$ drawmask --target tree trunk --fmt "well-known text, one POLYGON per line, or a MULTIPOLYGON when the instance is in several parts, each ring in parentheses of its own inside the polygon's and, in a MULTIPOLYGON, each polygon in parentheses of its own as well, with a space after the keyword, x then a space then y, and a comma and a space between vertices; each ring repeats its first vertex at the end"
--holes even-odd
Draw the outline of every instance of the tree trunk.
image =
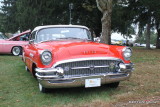
POLYGON ((157 35, 156 48, 159 49, 160 49, 160 29, 157 29, 158 34, 157 35))
POLYGON ((146 49, 150 49, 150 29, 151 27, 150 20, 147 25, 147 29, 146 40, 146 49))
POLYGON ((101 20, 102 24, 102 41, 100 42, 107 44, 111 44, 111 14, 108 14, 108 12, 106 10, 103 14, 103 16, 101 20))
POLYGON ((102 30, 101 41, 99 42, 107 44, 111 44, 111 20, 112 6, 112 0, 96 0, 98 9, 102 12, 103 16, 101 20, 102 24, 102 30))

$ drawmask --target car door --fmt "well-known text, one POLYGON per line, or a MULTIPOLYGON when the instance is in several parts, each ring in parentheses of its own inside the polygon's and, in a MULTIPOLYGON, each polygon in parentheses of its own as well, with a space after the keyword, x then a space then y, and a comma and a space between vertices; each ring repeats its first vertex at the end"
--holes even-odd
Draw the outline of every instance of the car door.
POLYGON ((10 49, 11 51, 10 42, 9 40, 1 40, 0 43, 0 53, 10 53, 11 52, 10 49))
POLYGON ((25 53, 24 52, 25 62, 29 70, 32 71, 32 65, 34 61, 35 57, 36 59, 35 53, 36 55, 36 50, 34 42, 35 40, 36 31, 34 32, 30 35, 30 37, 29 44, 26 45, 24 49, 26 50, 24 51, 25 53))

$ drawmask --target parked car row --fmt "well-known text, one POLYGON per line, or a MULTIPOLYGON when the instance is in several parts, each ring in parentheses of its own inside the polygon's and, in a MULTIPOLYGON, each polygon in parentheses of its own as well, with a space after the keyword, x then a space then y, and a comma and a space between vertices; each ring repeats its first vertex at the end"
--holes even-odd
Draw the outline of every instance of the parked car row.
MULTIPOLYGON (((53 88, 79 87, 83 86, 87 88, 92 87, 99 87, 104 84, 106 84, 110 87, 114 88, 118 87, 120 81, 129 79, 132 73, 133 69, 133 65, 130 60, 130 58, 132 55, 132 49, 128 47, 122 46, 108 45, 94 42, 90 32, 88 28, 84 26, 74 25, 49 25, 47 26, 38 26, 32 31, 30 35, 29 42, 22 46, 23 47, 22 57, 26 67, 26 70, 30 72, 33 76, 33 77, 37 78, 39 86, 39 90, 42 92, 48 92, 48 89, 53 88)), ((19 45, 15 47, 20 47, 19 45)), ((21 34, 22 35, 25 33, 21 34)))
MULTIPOLYGON (((146 47, 146 44, 135 43, 134 46, 141 47, 146 47)), ((157 47, 153 44, 150 44, 151 49, 152 48, 156 48, 157 47)))

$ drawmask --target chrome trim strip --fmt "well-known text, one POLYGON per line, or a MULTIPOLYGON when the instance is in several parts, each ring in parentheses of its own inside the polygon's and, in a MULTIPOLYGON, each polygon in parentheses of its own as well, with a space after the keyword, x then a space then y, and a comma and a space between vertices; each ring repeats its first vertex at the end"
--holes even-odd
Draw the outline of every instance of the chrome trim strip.
POLYGON ((78 78, 73 79, 71 78, 67 79, 63 78, 59 78, 58 80, 58 78, 54 79, 38 79, 39 83, 41 83, 43 87, 48 88, 61 88, 76 87, 85 86, 85 79, 101 78, 101 84, 104 84, 117 82, 127 80, 129 79, 132 73, 133 72, 130 72, 124 75, 123 74, 118 76, 109 76, 105 75, 93 76, 78 78))
POLYGON ((52 72, 54 73, 58 70, 56 69, 45 69, 41 68, 43 69, 39 68, 34 69, 37 71, 35 72, 42 73, 52 73, 52 72))
POLYGON ((129 72, 127 73, 109 73, 97 75, 83 76, 76 77, 66 78, 61 78, 57 75, 48 76, 46 75, 47 76, 42 76, 37 73, 36 74, 37 78, 41 80, 46 79, 51 79, 58 80, 62 80, 75 79, 86 78, 91 77, 89 78, 100 76, 117 76, 126 74, 131 73, 129 72))
POLYGON ((58 78, 58 76, 42 76, 37 73, 36 74, 37 78, 43 79, 52 78, 58 78))
MULTIPOLYGON (((70 68, 74 70, 79 69, 87 69, 88 67, 88 69, 92 67, 88 66, 86 67, 76 67, 70 68)), ((110 66, 108 65, 104 66, 95 66, 92 68, 108 68, 110 66)))
POLYGON ((29 43, 27 43, 23 44, 25 43, 0 43, 0 45, 25 45, 29 43))
POLYGON ((112 57, 89 57, 87 58, 79 58, 66 60, 60 61, 55 63, 52 67, 53 68, 54 68, 58 65, 60 64, 72 62, 81 61, 94 60, 118 60, 123 62, 124 61, 118 58, 112 57))

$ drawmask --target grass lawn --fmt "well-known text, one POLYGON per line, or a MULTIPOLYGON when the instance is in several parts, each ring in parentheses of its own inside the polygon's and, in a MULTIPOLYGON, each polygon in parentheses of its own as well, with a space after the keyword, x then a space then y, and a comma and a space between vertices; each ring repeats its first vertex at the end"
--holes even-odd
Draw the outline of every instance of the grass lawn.
POLYGON ((80 106, 93 107, 104 107, 102 106, 118 107, 127 106, 132 107, 136 106, 141 107, 157 107, 160 103, 160 50, 147 50, 140 48, 134 48, 133 51, 134 51, 132 61, 135 65, 135 70, 130 80, 121 82, 119 87, 116 89, 110 89, 104 86, 97 88, 92 88, 86 89, 82 87, 80 88, 55 89, 53 89, 50 93, 44 94, 39 91, 38 87, 38 83, 36 79, 34 79, 30 73, 25 71, 24 67, 24 63, 22 61, 20 57, 13 56, 9 55, 0 55, 0 107, 53 107, 53 106, 57 107, 61 106, 70 107, 80 106))

